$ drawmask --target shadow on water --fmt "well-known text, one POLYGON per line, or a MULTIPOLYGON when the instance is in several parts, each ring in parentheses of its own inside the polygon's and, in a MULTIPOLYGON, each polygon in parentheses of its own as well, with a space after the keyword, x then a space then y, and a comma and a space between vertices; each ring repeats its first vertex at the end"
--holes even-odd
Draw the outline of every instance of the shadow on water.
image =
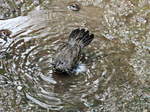
MULTIPOLYGON (((135 112, 147 112, 150 110, 149 77, 150 71, 149 67, 150 51, 150 35, 149 31, 150 25, 148 20, 150 19, 148 8, 149 1, 142 1, 126 0, 118 1, 108 0, 106 1, 102 0, 100 1, 80 0, 76 3, 74 1, 70 2, 66 0, 61 1, 55 0, 43 0, 32 8, 32 2, 26 3, 20 7, 29 7, 26 14, 21 14, 14 16, 10 16, 4 20, 0 20, 0 26, 0 30, 5 29, 6 33, 0 32, 0 90, 1 92, 0 111, 31 111, 66 112, 120 112, 124 111, 135 112), (95 40, 84 50, 85 56, 84 58, 87 71, 74 76, 69 76, 62 74, 53 72, 51 64, 53 56, 58 47, 62 42, 66 41, 71 31, 77 27, 89 29, 95 36, 95 40), (75 11, 73 4, 79 4, 79 10, 75 11), (71 5, 71 9, 66 7, 71 5)), ((9 9, 18 7, 18 5, 14 5, 12 4, 9 9)), ((0 14, 0 18, 5 16, 5 9, 1 16, 0 14)), ((7 4, 1 6, 7 8, 7 4)))

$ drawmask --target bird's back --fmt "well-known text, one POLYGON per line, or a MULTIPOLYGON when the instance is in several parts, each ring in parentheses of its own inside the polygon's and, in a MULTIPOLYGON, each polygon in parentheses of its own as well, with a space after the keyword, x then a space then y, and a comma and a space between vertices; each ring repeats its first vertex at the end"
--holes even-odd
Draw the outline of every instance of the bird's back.
POLYGON ((81 53, 82 49, 86 46, 93 40, 94 36, 92 33, 90 36, 89 31, 85 31, 85 29, 77 29, 72 31, 67 42, 62 44, 59 48, 54 57, 53 63, 54 67, 55 70, 58 71, 69 73, 71 73, 73 70, 79 63, 81 57, 81 53))

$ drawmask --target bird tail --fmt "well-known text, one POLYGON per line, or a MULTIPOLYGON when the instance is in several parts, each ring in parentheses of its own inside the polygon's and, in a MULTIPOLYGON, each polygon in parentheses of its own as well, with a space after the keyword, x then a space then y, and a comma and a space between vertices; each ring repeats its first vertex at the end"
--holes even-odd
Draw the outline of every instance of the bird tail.
POLYGON ((81 46, 82 48, 86 46, 91 43, 91 42, 94 38, 94 35, 93 34, 89 34, 89 33, 88 29, 87 31, 84 29, 76 29, 72 31, 69 37, 69 38, 68 42, 73 45, 77 44, 81 46))

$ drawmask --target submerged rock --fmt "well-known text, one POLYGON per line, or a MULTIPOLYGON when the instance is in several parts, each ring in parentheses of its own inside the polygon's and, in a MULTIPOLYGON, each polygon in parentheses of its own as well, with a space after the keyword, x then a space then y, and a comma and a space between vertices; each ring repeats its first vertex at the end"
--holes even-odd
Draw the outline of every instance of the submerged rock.
POLYGON ((80 9, 80 5, 77 3, 71 3, 69 4, 68 4, 67 8, 70 10, 75 11, 79 11, 80 9))
POLYGON ((11 55, 5 51, 1 51, 0 54, 0 59, 7 59, 11 58, 11 55))
POLYGON ((7 38, 11 35, 12 32, 10 30, 6 29, 2 29, 1 31, 0 29, 0 39, 2 39, 7 42, 7 38))
POLYGON ((30 0, 32 1, 28 0, 30 1, 26 0, 8 0, 4 1, 6 0, 1 0, 0 3, 0 13, 1 11, 0 16, 0 20, 4 20, 16 17, 23 15, 25 15, 37 6, 40 5, 41 1, 42 0, 30 0))

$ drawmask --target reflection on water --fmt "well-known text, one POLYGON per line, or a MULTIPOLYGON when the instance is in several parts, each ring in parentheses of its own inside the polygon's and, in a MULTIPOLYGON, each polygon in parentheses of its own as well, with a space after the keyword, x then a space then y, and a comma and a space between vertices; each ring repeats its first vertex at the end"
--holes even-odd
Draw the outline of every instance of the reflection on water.
POLYGON ((0 20, 0 29, 7 29, 11 31, 11 35, 7 36, 7 41, 0 37, 0 83, 1 98, 0 105, 0 111, 48 111, 52 112, 56 111, 69 112, 120 112, 124 111, 135 112, 137 111, 142 112, 148 112, 150 105, 150 84, 149 80, 150 68, 150 39, 149 8, 150 2, 147 0, 138 1, 130 0, 115 1, 111 0, 103 1, 105 0, 94 0, 92 1, 78 0, 77 4, 80 4, 80 11, 74 11, 68 10, 67 6, 71 3, 66 0, 59 1, 44 0, 32 10, 28 10, 27 16, 20 16, 10 19, 0 20), (79 27, 88 29, 95 34, 95 40, 84 50, 85 54, 85 64, 88 70, 76 76, 66 76, 62 74, 53 73, 51 66, 53 55, 58 47, 62 42, 67 40, 69 33, 74 29, 79 27))

